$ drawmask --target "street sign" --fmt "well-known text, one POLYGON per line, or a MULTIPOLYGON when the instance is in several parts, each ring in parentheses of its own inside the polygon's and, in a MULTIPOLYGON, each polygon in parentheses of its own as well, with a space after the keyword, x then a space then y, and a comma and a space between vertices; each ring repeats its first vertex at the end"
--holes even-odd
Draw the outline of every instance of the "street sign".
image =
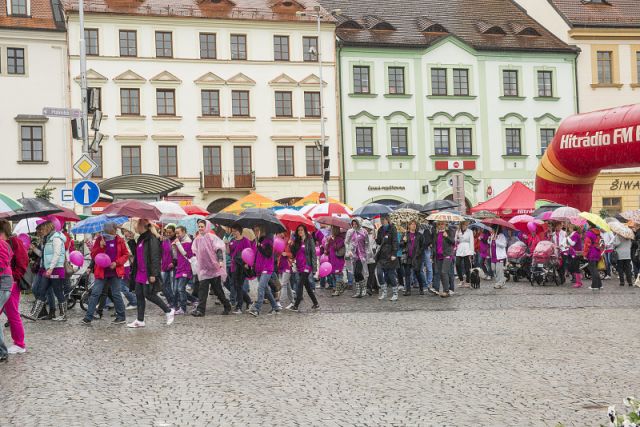
POLYGON ((42 114, 47 117, 68 118, 78 118, 82 117, 82 110, 78 109, 58 108, 54 107, 43 107, 42 114))
POLYGON ((466 209, 464 185, 464 175, 459 173, 455 173, 451 178, 453 182, 453 201, 457 203, 460 206, 457 208, 463 215, 466 214, 466 209))
POLYGON ((319 194, 318 200, 320 204, 326 203, 327 202, 327 198, 325 193, 323 192, 319 194))
POLYGON ((76 172, 84 178, 88 177, 92 173, 93 173, 98 166, 96 162, 91 159, 87 154, 83 154, 74 165, 73 167, 76 172))
POLYGON ((83 206, 90 206, 94 204, 98 201, 100 194, 100 190, 97 184, 91 181, 85 180, 79 182, 74 186, 73 193, 73 197, 75 202, 83 206))
POLYGON ((71 189, 62 189, 61 192, 61 201, 64 202, 72 202, 74 201, 73 194, 73 190, 71 189))

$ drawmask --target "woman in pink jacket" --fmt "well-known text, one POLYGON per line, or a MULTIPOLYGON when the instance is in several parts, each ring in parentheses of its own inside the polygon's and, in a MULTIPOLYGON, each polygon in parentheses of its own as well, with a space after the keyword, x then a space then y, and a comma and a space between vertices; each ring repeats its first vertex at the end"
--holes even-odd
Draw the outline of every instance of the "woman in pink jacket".
MULTIPOLYGON (((11 297, 11 291, 14 284, 12 273, 11 263, 13 256, 13 252, 7 241, 10 237, 11 231, 6 226, 0 229, 0 312, 11 297)), ((0 362, 6 362, 8 358, 8 351, 4 341, 3 327, 0 325, 0 362)))

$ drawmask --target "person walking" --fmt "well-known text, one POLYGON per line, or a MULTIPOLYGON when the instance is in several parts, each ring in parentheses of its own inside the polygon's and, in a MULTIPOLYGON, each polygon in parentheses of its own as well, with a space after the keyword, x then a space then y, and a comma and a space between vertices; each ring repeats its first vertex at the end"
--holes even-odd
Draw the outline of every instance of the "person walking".
POLYGON ((558 249, 560 256, 561 262, 559 268, 559 272, 562 285, 565 282, 566 278, 566 273, 568 260, 567 253, 568 250, 567 235, 566 231, 563 228, 563 224, 560 222, 556 222, 554 229, 551 233, 551 240, 558 249))
POLYGON ((579 226, 574 226, 572 232, 567 239, 567 247, 568 269, 569 273, 572 275, 574 283, 573 288, 580 288, 583 286, 582 279, 582 274, 580 266, 583 247, 583 242, 579 226))
MULTIPOLYGON (((10 237, 11 233, 10 227, 6 227, 0 228, 0 313, 11 297, 11 291, 14 284, 13 276, 11 266, 13 256, 13 252, 8 242, 7 242, 10 237)), ((0 362, 6 362, 8 359, 8 350, 4 342, 4 326, 0 324, 0 362)))
POLYGON ((332 272, 327 278, 330 286, 335 288, 331 296, 339 296, 345 291, 345 285, 343 277, 344 273, 346 249, 345 244, 345 235, 339 227, 332 226, 329 236, 326 237, 321 248, 322 253, 327 256, 332 268, 332 272))
POLYGON ((91 257, 94 262, 94 267, 93 271, 95 280, 91 292, 85 316, 82 320, 83 325, 90 326, 92 321, 95 310, 100 298, 103 293, 104 288, 111 289, 111 297, 115 307, 116 318, 114 319, 113 324, 122 324, 126 322, 125 307, 121 291, 121 283, 124 278, 124 266, 129 258, 129 252, 126 243, 123 238, 117 235, 117 230, 114 223, 104 223, 102 234, 97 237, 91 250, 91 257), (108 256, 111 262, 110 266, 102 268, 96 260, 96 259, 101 254, 108 256))
POLYGON ((235 290, 236 300, 236 305, 234 314, 242 314, 243 303, 246 304, 247 309, 251 306, 252 302, 248 292, 245 290, 244 285, 247 275, 246 274, 247 267, 242 258, 242 253, 244 250, 252 247, 251 242, 247 238, 242 235, 243 228, 237 224, 231 226, 231 239, 228 244, 229 246, 229 252, 231 259, 230 270, 232 278, 232 284, 235 290))
POLYGON ((146 301, 150 301, 159 307, 166 314, 166 324, 171 325, 174 321, 175 311, 169 308, 157 294, 162 289, 160 274, 161 270, 160 266, 161 260, 161 244, 155 226, 146 219, 140 219, 137 224, 137 231, 139 234, 134 255, 133 263, 131 267, 131 274, 135 282, 135 290, 137 301, 137 319, 133 322, 127 325, 130 328, 140 328, 145 327, 145 323, 144 318, 146 306, 146 301))
POLYGON ((403 249, 403 271, 405 279, 405 287, 403 296, 411 296, 411 286, 413 275, 415 275, 419 284, 419 294, 424 296, 425 279, 421 269, 423 262, 423 258, 425 251, 425 244, 423 235, 417 231, 418 223, 414 220, 409 222, 407 231, 404 235, 400 244, 403 249))
POLYGON ((423 258, 423 266, 425 273, 425 281, 427 288, 432 287, 434 274, 433 269, 433 226, 428 222, 421 226, 422 232, 425 248, 423 258))
POLYGON ((225 255, 226 249, 226 245, 216 234, 211 231, 211 222, 202 219, 198 221, 198 233, 193 242, 191 247, 195 258, 199 302, 197 308, 192 312, 192 316, 197 317, 203 317, 206 313, 206 306, 210 288, 223 306, 223 315, 229 315, 231 312, 231 306, 224 292, 222 285, 227 276, 225 255))
POLYGON ((434 285, 428 291, 443 298, 451 297, 450 288, 451 283, 450 278, 451 269, 454 257, 453 249, 455 232, 451 229, 447 227, 447 223, 443 221, 436 222, 436 229, 434 237, 434 285), (442 286, 442 290, 440 290, 440 283, 442 286))
MULTIPOLYGON (((362 226, 359 219, 355 218, 351 222, 351 229, 348 235, 348 241, 347 246, 349 250, 348 256, 351 260, 353 265, 354 279, 354 293, 351 298, 363 298, 367 293, 367 283, 370 271, 368 267, 369 255, 369 234, 362 226)), ((374 264, 374 272, 375 270, 375 262, 374 264)))
POLYGON ((174 224, 167 224, 164 229, 164 234, 162 238, 161 250, 162 254, 161 261, 161 278, 163 286, 162 291, 169 307, 173 308, 177 310, 177 299, 173 291, 174 287, 176 259, 177 255, 175 246, 173 244, 176 238, 176 228, 174 224))
POLYGON ((591 276, 592 283, 589 289, 594 290, 601 290, 602 284, 598 268, 598 264, 602 256, 604 245, 600 234, 600 230, 593 224, 589 223, 590 227, 591 227, 585 234, 583 254, 589 265, 589 269, 591 276))
POLYGON ((473 231, 468 226, 468 222, 462 221, 455 235, 456 251, 456 268, 460 282, 460 287, 466 288, 470 287, 470 279, 472 260, 475 254, 473 231))
POLYGON ((616 267, 618 272, 620 286, 624 286, 626 277, 626 280, 629 287, 633 286, 633 277, 631 261, 631 250, 632 240, 628 239, 616 234, 614 239, 613 246, 618 258, 617 265, 616 267))
POLYGON ((190 259, 193 257, 192 247, 192 241, 187 232, 187 228, 181 225, 176 228, 176 237, 171 244, 175 247, 176 258, 176 262, 174 284, 172 291, 175 299, 177 309, 175 315, 184 315, 187 311, 187 307, 188 295, 186 289, 187 284, 193 277, 190 259))
POLYGON ((303 292, 306 288, 306 291, 313 303, 312 309, 319 309, 319 304, 312 286, 310 282, 310 276, 317 268, 317 258, 315 250, 315 242, 312 236, 303 225, 299 225, 296 230, 294 240, 291 246, 291 251, 299 276, 299 285, 296 294, 296 299, 294 303, 287 307, 287 309, 295 312, 299 312, 299 306, 303 299, 303 292))
POLYGON ((273 235, 268 233, 264 227, 258 225, 253 228, 256 239, 254 243, 255 258, 253 268, 259 280, 258 285, 258 293, 257 298, 250 310, 249 313, 255 317, 259 316, 261 308, 266 297, 270 303, 272 308, 269 314, 276 314, 281 311, 281 307, 276 301, 269 283, 273 274, 275 269, 275 265, 273 247, 273 235))
POLYGON ((21 289, 19 285, 27 269, 29 260, 27 252, 20 239, 16 236, 11 236, 11 226, 7 220, 0 220, 0 235, 10 236, 7 241, 12 251, 11 268, 14 282, 11 290, 11 294, 3 309, 9 324, 12 339, 14 344, 8 348, 8 354, 20 354, 26 352, 25 335, 24 328, 19 310, 21 289))
POLYGON ((506 281, 504 273, 504 265, 507 258, 507 240, 500 226, 492 229, 492 230, 488 241, 491 253, 492 271, 495 272, 495 282, 494 289, 503 289, 505 285, 506 281))
POLYGON ((387 295, 387 290, 390 285, 392 289, 392 294, 391 301, 397 301, 398 297, 398 290, 397 271, 400 265, 397 254, 399 248, 398 235, 396 227, 390 223, 388 213, 381 217, 382 224, 377 233, 376 242, 378 249, 376 256, 381 278, 380 282, 381 290, 378 300, 384 300, 387 295))

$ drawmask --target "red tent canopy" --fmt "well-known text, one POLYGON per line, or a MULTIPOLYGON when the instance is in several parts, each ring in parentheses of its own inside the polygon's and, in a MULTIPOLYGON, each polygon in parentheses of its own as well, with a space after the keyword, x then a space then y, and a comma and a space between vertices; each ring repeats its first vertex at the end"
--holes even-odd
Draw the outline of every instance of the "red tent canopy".
POLYGON ((472 208, 470 212, 485 211, 489 211, 503 218, 510 218, 517 215, 528 214, 533 213, 535 202, 535 192, 520 182, 514 182, 510 187, 494 197, 472 208))

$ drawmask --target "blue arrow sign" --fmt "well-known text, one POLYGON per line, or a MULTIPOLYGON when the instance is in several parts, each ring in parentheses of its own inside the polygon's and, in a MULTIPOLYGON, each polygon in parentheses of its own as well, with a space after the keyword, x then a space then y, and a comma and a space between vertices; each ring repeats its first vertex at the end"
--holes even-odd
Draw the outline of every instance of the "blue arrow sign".
POLYGON ((97 184, 91 181, 85 180, 86 181, 81 181, 76 184, 73 189, 73 197, 75 202, 83 206, 91 206, 97 202, 99 198, 100 194, 100 190, 97 184))

